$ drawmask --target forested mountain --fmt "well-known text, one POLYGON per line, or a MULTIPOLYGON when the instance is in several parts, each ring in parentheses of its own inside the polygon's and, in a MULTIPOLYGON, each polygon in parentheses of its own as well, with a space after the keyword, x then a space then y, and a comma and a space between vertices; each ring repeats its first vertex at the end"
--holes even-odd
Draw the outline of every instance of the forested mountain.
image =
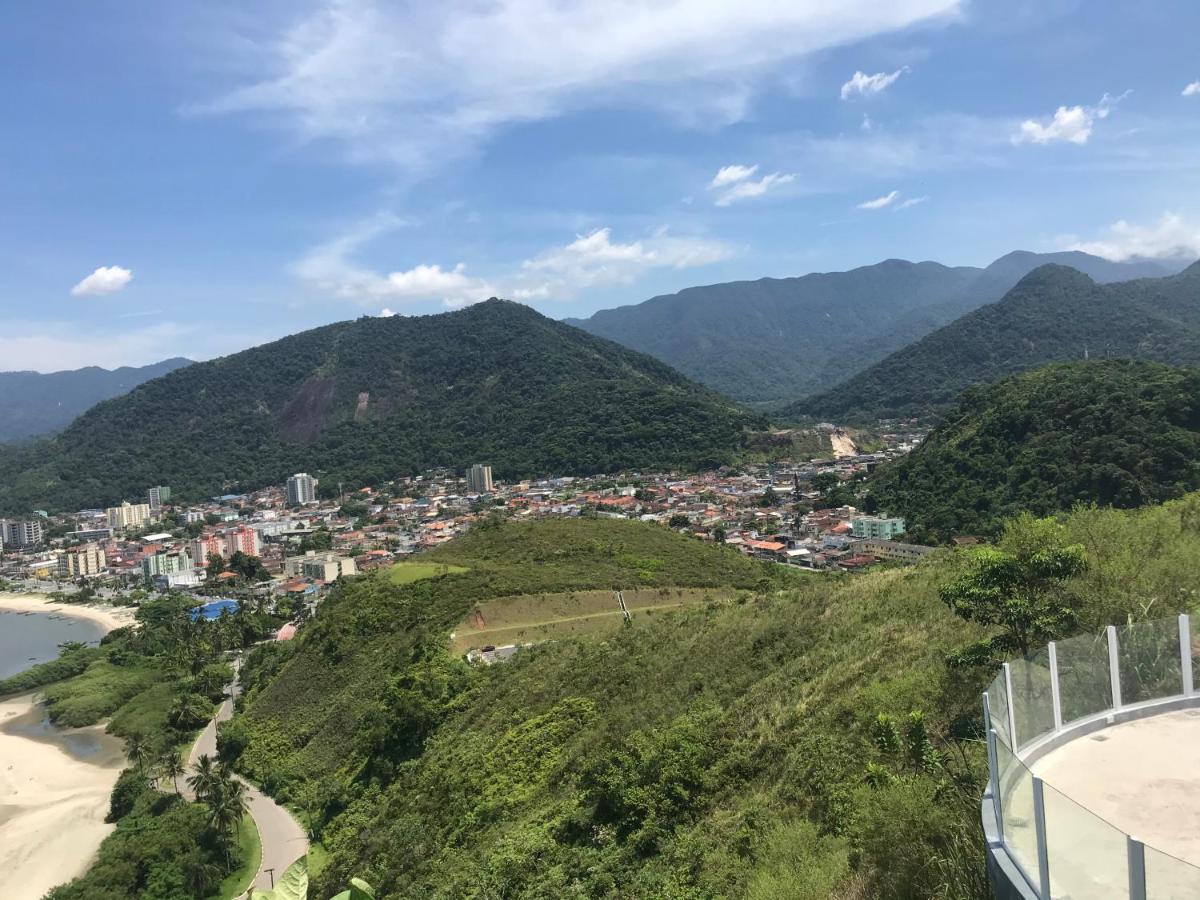
POLYGON ((296 470, 318 474, 328 483, 375 483, 431 467, 491 463, 498 477, 567 472, 582 473, 641 467, 702 467, 730 461, 744 444, 744 430, 755 418, 656 360, 545 317, 520 304, 493 300, 457 312, 423 317, 364 318, 314 329, 224 358, 191 365, 93 408, 58 436, 35 445, 0 452, 0 508, 18 511, 31 507, 78 508, 142 494, 148 484, 170 484, 184 499, 277 482, 296 470))
POLYGON ((1039 254, 1020 251, 1006 255, 984 269, 890 260, 846 272, 816 273, 794 278, 736 282, 689 288, 672 295, 656 297, 639 304, 601 311, 584 320, 566 320, 573 325, 659 358, 693 378, 736 399, 745 402, 789 400, 824 390, 979 306, 998 299, 1032 269, 1049 262, 1075 267, 1101 283, 1162 275, 1178 270, 1154 261, 1117 263, 1078 252, 1039 254))
POLYGON ((945 410, 967 386, 986 383, 1057 360, 1122 357, 1147 359, 1174 364, 1200 364, 1200 262, 1177 275, 1101 285, 1074 269, 1056 265, 1043 266, 1026 276, 998 302, 973 311, 822 394, 796 402, 781 414, 785 417, 812 416, 846 423, 882 417, 937 414, 945 410))
POLYGON ((80 414, 101 401, 124 394, 144 382, 190 364, 190 359, 173 358, 141 367, 125 367, 109 370, 94 366, 45 374, 31 371, 0 372, 0 442, 24 439, 49 434, 62 429, 80 414))
POLYGON ((905 516, 916 536, 945 540, 956 534, 995 535, 1004 519, 1026 510, 1041 515, 1069 509, 1077 502, 1128 508, 1159 502, 1200 487, 1200 370, 1132 360, 1095 360, 1052 365, 966 392, 954 412, 911 454, 881 469, 871 481, 872 504, 892 514, 905 516))

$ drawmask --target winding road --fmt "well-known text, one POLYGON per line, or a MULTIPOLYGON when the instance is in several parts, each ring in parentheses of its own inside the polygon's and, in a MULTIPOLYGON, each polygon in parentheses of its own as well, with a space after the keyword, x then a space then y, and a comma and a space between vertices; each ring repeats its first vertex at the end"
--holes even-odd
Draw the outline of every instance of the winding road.
MULTIPOLYGON (((247 807, 257 827, 262 845, 262 861, 251 886, 269 890, 292 863, 309 852, 309 842, 305 830, 288 811, 239 775, 239 779, 246 787, 247 807)), ((196 763, 200 756, 206 754, 216 759, 216 736, 218 724, 232 717, 234 704, 239 688, 240 660, 234 662, 234 676, 229 695, 193 745, 188 760, 189 775, 194 772, 196 763)))

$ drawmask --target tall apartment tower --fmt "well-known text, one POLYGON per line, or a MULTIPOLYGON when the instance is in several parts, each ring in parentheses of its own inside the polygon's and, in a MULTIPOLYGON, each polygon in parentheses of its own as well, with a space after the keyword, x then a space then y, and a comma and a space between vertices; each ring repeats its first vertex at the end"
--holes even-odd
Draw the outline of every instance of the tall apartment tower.
POLYGON ((491 466, 479 464, 474 464, 467 472, 467 481, 468 491, 472 493, 492 493, 494 489, 491 466))
POLYGON ((148 494, 148 505, 153 513, 158 513, 163 505, 169 501, 171 496, 171 489, 167 486, 156 486, 149 489, 148 494))
POLYGON ((315 490, 318 481, 306 473, 298 473, 288 478, 286 489, 288 505, 302 505, 316 501, 315 490))
POLYGON ((44 536, 44 531, 42 523, 37 521, 0 521, 0 538, 4 547, 23 549, 33 547, 41 543, 44 536))

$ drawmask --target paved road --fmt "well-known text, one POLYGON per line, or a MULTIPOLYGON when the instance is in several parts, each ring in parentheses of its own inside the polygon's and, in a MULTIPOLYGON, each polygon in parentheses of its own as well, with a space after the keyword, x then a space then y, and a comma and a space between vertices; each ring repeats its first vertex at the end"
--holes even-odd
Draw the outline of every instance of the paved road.
MULTIPOLYGON (((239 778, 247 789, 246 796, 248 807, 258 829, 262 844, 262 862, 253 884, 255 888, 270 889, 273 877, 278 880, 289 865, 308 853, 309 844, 305 830, 288 811, 248 782, 239 778)), ((220 707, 214 719, 210 721, 191 749, 188 764, 189 770, 193 770, 199 756, 206 754, 216 758, 216 731, 218 723, 227 720, 232 716, 234 699, 238 690, 237 674, 240 663, 234 662, 235 677, 230 696, 220 707)))

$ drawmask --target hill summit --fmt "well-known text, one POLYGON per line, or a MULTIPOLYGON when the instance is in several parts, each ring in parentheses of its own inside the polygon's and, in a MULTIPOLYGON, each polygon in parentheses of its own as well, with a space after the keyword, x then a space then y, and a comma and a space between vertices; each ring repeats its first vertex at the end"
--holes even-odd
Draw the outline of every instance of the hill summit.
POLYGON ((310 330, 226 357, 188 366, 95 407, 54 438, 31 447, 0 454, 0 507, 21 510, 34 506, 74 508, 140 495, 149 484, 171 484, 184 498, 258 487, 299 471, 318 472, 327 483, 376 483, 433 467, 462 468, 476 462, 490 463, 500 477, 556 473, 590 473, 628 468, 685 468, 720 464, 733 458, 753 417, 656 360, 545 317, 521 304, 495 299, 456 312, 418 317, 362 318, 310 330))
POLYGON ((983 306, 902 349, 832 389, 790 406, 784 414, 854 422, 881 417, 936 414, 946 411, 965 387, 987 383, 1052 362, 1102 358, 1139 358, 1171 364, 1200 364, 1200 263, 1176 275, 1101 285, 1077 269, 1061 265, 1044 265, 1027 274, 998 302, 983 306))

